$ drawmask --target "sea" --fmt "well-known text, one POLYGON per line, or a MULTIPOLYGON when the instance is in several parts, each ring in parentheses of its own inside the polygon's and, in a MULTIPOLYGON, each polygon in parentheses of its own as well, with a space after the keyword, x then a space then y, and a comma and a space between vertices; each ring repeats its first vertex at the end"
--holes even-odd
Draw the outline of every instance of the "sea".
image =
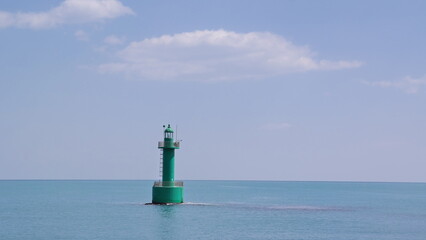
POLYGON ((151 190, 153 181, 136 181, 50 180, 1 180, 0 185, 0 240, 117 240, 168 239, 172 240, 187 239, 237 239, 340 240, 426 240, 426 183, 325 182, 261 181, 185 181, 184 190, 184 204, 167 206, 161 205, 144 205, 151 201, 151 190))

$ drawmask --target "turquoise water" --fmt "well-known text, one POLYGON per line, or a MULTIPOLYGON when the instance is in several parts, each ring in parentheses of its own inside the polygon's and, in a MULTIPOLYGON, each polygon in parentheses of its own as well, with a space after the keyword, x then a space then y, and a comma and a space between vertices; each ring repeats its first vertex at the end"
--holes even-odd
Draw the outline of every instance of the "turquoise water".
POLYGON ((426 183, 361 183, 339 182, 292 182, 236 181, 185 181, 185 204, 172 206, 149 206, 143 204, 150 201, 152 181, 0 181, 0 240, 19 239, 45 240, 56 239, 136 239, 304 239, 323 239, 336 240, 365 239, 380 240, 384 239, 419 240, 426 240, 426 183))

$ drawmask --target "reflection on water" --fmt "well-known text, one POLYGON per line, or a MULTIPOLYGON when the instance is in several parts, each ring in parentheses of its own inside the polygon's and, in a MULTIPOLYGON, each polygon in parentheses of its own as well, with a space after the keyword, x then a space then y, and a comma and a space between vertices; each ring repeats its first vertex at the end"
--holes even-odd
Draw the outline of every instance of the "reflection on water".
POLYGON ((164 218, 165 218, 169 219, 174 217, 175 216, 174 214, 176 210, 175 209, 176 205, 153 205, 156 209, 159 214, 164 218))
POLYGON ((178 224, 177 223, 178 219, 176 219, 176 206, 174 205, 152 205, 155 209, 158 214, 158 216, 157 214, 159 224, 157 226, 158 228, 156 232, 158 233, 158 239, 170 239, 170 236, 174 236, 178 235, 178 231, 179 229, 177 228, 178 224))

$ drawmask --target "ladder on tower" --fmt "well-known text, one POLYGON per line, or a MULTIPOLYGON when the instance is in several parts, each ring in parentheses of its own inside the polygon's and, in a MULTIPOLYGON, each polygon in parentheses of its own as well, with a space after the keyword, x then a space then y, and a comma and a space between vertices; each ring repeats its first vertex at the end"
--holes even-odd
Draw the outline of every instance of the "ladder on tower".
POLYGON ((161 151, 160 156, 160 162, 159 173, 159 177, 161 181, 162 178, 162 174, 163 170, 162 172, 163 168, 163 154, 161 151))

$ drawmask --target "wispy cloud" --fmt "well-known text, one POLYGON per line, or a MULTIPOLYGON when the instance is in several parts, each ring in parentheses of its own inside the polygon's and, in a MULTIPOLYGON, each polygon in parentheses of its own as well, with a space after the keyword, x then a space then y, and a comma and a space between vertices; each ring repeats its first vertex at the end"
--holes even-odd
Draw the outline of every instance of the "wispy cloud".
POLYGON ((187 32, 173 35, 166 35, 156 38, 145 39, 138 42, 133 42, 117 54, 119 61, 112 63, 104 64, 98 67, 101 73, 123 73, 135 76, 141 79, 149 79, 172 80, 181 79, 203 81, 213 81, 242 79, 281 75, 289 73, 319 70, 333 70, 359 67, 363 64, 358 61, 333 61, 316 59, 314 54, 308 47, 295 45, 284 38, 276 34, 265 32, 238 33, 224 30, 206 30, 202 31, 187 32))
POLYGON ((386 88, 396 88, 401 90, 409 94, 414 94, 418 93, 418 92, 421 87, 426 85, 426 74, 425 76, 418 78, 414 78, 410 76, 408 76, 400 80, 396 81, 383 81, 369 82, 365 81, 364 83, 371 86, 374 86, 386 88))
POLYGON ((0 11, 0 28, 12 27, 38 29, 51 28, 66 24, 97 22, 107 19, 117 18, 123 15, 134 14, 130 8, 125 6, 118 0, 66 0, 59 5, 59 6, 44 12, 23 12, 13 13, 0 11))
POLYGON ((261 126, 260 128, 266 130, 284 130, 292 127, 292 125, 288 123, 284 122, 279 122, 281 123, 269 123, 261 126))
POLYGON ((83 30, 79 30, 75 32, 74 35, 77 39, 77 40, 82 41, 89 41, 90 39, 89 35, 84 31, 83 30))
POLYGON ((113 35, 109 35, 111 36, 107 36, 104 40, 104 44, 105 43, 109 45, 119 45, 124 43, 126 39, 125 37, 120 37, 113 35))

